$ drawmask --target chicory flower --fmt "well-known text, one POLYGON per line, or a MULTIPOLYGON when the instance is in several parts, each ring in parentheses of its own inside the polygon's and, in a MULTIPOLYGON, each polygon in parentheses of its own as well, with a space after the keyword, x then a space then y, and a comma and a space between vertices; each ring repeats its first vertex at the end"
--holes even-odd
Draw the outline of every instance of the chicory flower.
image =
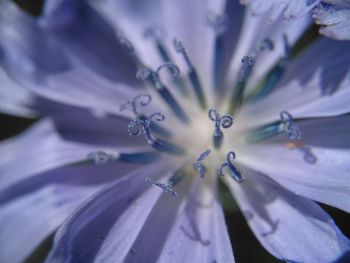
MULTIPOLYGON (((37 18, 31 17, 10 1, 2 0, 0 4, 1 111, 20 116, 41 118, 23 134, 0 143, 0 226, 0 257, 3 262, 21 262, 52 233, 56 233, 48 262, 235 262, 218 193, 218 180, 227 185, 259 241, 276 258, 290 262, 333 262, 350 250, 350 243, 330 217, 316 202, 336 207, 346 212, 350 212, 350 154, 349 149, 350 43, 318 36, 309 38, 313 29, 310 11, 314 12, 317 21, 328 26, 322 32, 339 39, 348 39, 347 31, 338 30, 328 19, 324 1, 283 1, 277 6, 271 1, 246 1, 247 8, 234 1, 201 0, 155 1, 126 1, 122 0, 90 1, 46 0, 42 16, 37 18)), ((344 15, 341 25, 348 25, 348 7, 344 0, 344 15)), ((332 1, 335 6, 343 1, 332 1)))

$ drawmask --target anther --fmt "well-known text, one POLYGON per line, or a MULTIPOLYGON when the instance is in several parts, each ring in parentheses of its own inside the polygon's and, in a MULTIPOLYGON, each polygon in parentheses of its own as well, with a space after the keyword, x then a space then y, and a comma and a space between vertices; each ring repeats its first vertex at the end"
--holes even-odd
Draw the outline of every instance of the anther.
POLYGON ((200 154, 200 155, 197 160, 193 163, 193 168, 197 171, 199 172, 200 176, 201 177, 203 178, 204 177, 206 172, 206 168, 204 166, 201 162, 211 153, 211 150, 209 149, 200 154))
MULTIPOLYGON (((172 58, 171 58, 169 53, 161 40, 165 37, 165 33, 163 29, 159 27, 151 27, 146 29, 144 33, 144 37, 147 38, 153 39, 157 50, 160 55, 161 59, 166 63, 172 63, 172 58)), ((182 95, 187 95, 187 91, 186 90, 185 85, 181 78, 173 78, 172 80, 175 85, 182 95)))
POLYGON ((259 86, 260 88, 259 89, 252 99, 251 102, 255 102, 262 98, 263 98, 268 95, 276 88, 277 84, 283 76, 286 68, 287 63, 289 60, 291 56, 291 48, 288 42, 288 39, 286 35, 283 35, 282 40, 283 38, 284 53, 285 53, 266 75, 265 79, 262 82, 259 86))
POLYGON ((202 109, 206 109, 206 102, 205 98, 199 78, 196 70, 189 58, 185 49, 181 41, 174 39, 173 43, 176 51, 182 55, 189 69, 188 76, 190 80, 197 99, 202 109))
POLYGON ((302 135, 299 127, 295 125, 291 114, 290 113, 286 111, 282 111, 280 114, 282 126, 283 130, 288 134, 289 139, 294 140, 300 140, 302 135))
POLYGON ((300 140, 302 135, 300 130, 298 126, 295 125, 291 114, 286 111, 282 111, 280 114, 280 120, 270 124, 265 125, 248 133, 247 138, 246 136, 247 142, 256 142, 268 139, 269 138, 281 133, 282 132, 286 132, 291 140, 300 140))
POLYGON ((233 118, 230 114, 226 114, 221 117, 219 113, 218 113, 216 109, 210 109, 208 112, 208 116, 214 123, 215 121, 215 128, 213 136, 213 143, 215 148, 217 149, 221 147, 223 139, 224 136, 222 130, 221 132, 221 128, 225 128, 226 129, 232 126, 233 122, 233 118))
POLYGON ((167 184, 152 180, 150 177, 145 177, 145 181, 152 184, 153 185, 160 187, 165 192, 169 193, 175 197, 178 195, 176 191, 173 190, 172 185, 167 184))
MULTIPOLYGON (((147 94, 139 94, 133 98, 124 102, 120 105, 120 111, 125 111, 123 110, 129 109, 134 113, 135 117, 139 117, 137 118, 144 120, 148 118, 138 110, 139 106, 144 107, 148 105, 149 105, 152 100, 152 99, 151 95, 147 94)), ((165 137, 169 137, 172 135, 170 131, 154 123, 151 123, 151 128, 157 133, 165 137)))
POLYGON ((172 76, 177 75, 179 71, 178 67, 174 64, 170 63, 166 63, 158 67, 157 71, 154 71, 148 68, 143 68, 139 70, 136 75, 136 78, 140 80, 148 80, 157 91, 164 100, 175 114, 178 119, 185 123, 189 123, 189 119, 185 112, 182 109, 175 99, 168 90, 166 86, 161 82, 159 74, 160 70, 165 67, 170 69, 172 76))
POLYGON ((254 65, 255 65, 255 60, 253 57, 249 56, 244 56, 241 60, 242 65, 240 70, 238 82, 237 83, 232 94, 231 99, 229 111, 230 114, 232 114, 243 104, 244 92, 246 84, 247 81, 250 76, 251 73, 254 65))
POLYGON ((221 165, 220 170, 220 176, 224 176, 224 170, 226 167, 229 168, 231 177, 236 181, 236 182, 241 183, 246 179, 244 177, 239 171, 233 164, 231 160, 232 159, 233 161, 236 157, 236 155, 233 151, 229 151, 231 152, 228 152, 226 157, 227 161, 227 162, 221 165))
POLYGON ((214 13, 208 13, 206 19, 206 21, 207 25, 213 28, 216 34, 216 37, 214 47, 214 58, 213 67, 214 81, 213 85, 215 90, 218 91, 221 89, 221 84, 223 68, 224 48, 224 41, 223 36, 225 31, 226 31, 228 24, 228 17, 226 14, 220 15, 218 15, 214 13))
POLYGON ((147 94, 140 94, 129 100, 128 100, 124 102, 120 105, 120 111, 123 111, 127 109, 131 109, 135 116, 139 116, 142 115, 138 110, 138 105, 143 107, 149 105, 152 99, 151 95, 147 94))
POLYGON ((167 152, 173 154, 183 154, 184 150, 175 145, 172 144, 161 139, 156 138, 152 135, 150 126, 152 121, 162 121, 165 119, 164 115, 158 112, 149 116, 149 118, 143 119, 137 119, 130 122, 128 126, 128 131, 130 135, 135 136, 139 135, 143 133, 148 143, 149 144, 154 148, 159 151, 163 152, 167 152))

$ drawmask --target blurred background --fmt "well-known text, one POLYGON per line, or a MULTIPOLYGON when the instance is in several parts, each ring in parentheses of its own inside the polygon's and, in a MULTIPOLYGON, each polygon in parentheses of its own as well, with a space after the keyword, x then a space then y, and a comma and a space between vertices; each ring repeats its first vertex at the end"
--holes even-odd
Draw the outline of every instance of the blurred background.
MULTIPOLYGON (((279 262, 267 252, 265 250, 256 239, 250 230, 243 216, 234 204, 235 203, 230 194, 224 185, 220 185, 222 194, 221 197, 225 212, 226 221, 230 236, 236 260, 237 263, 250 262, 279 262)), ((0 114, 0 140, 4 140, 24 131, 28 127, 36 121, 0 114)), ((350 237, 350 215, 332 207, 321 205, 333 218, 339 227, 347 237, 350 237)), ((28 258, 26 262, 31 262, 35 263, 42 262, 47 254, 51 246, 53 236, 51 236, 28 258)), ((43 1, 39 0, 15 0, 16 3, 28 12, 36 16, 40 15, 43 1)), ((350 262, 350 260, 345 258, 338 262, 350 262)), ((349 173, 349 181, 350 179, 350 171, 349 173)), ((298 228, 297 224, 294 228, 298 228)))

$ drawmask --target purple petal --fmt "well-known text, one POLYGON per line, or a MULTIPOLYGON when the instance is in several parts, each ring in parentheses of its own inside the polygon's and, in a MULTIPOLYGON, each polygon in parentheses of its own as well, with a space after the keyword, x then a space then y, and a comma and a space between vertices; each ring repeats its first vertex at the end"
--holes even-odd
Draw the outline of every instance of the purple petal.
POLYGON ((350 242, 341 232, 328 214, 323 211, 316 203, 307 199, 299 197, 293 194, 260 174, 247 169, 242 169, 243 173, 247 176, 247 180, 243 184, 238 184, 231 180, 227 180, 228 185, 236 199, 248 222, 251 228, 262 245, 274 256, 284 261, 293 262, 333 262, 350 249, 350 242))
MULTIPOLYGON (((134 252, 131 249, 132 245, 143 226, 153 207, 157 201, 162 191, 152 187, 143 180, 147 176, 155 178, 164 173, 170 168, 166 160, 146 166, 124 177, 112 185, 105 188, 96 194, 70 217, 62 226, 59 230, 56 236, 53 248, 46 262, 63 262, 71 260, 76 261, 76 260, 83 261, 94 259, 104 261, 121 262, 128 254, 134 252)), ((172 201, 176 202, 177 198, 169 196, 172 201)), ((167 204, 171 206, 172 203, 168 200, 167 204)))
POLYGON ((303 196, 313 200, 333 206, 349 212, 350 210, 350 181, 348 177, 350 166, 350 152, 347 150, 310 147, 309 149, 316 160, 310 163, 306 159, 305 152, 297 148, 293 149, 289 149, 285 146, 279 145, 267 145, 241 146, 237 150, 237 161, 250 168, 265 174, 295 194, 303 196))
POLYGON ((327 0, 321 2, 313 12, 313 17, 316 23, 323 26, 320 30, 320 33, 332 38, 340 40, 350 40, 350 5, 349 1, 343 0, 327 0))
POLYGON ((12 1, 1 1, 0 6, 0 60, 3 67, 13 76, 19 79, 33 79, 37 81, 42 81, 49 74, 55 74, 63 71, 69 68, 69 63, 65 54, 58 49, 52 38, 48 35, 39 27, 34 18, 29 15, 16 6, 12 1))
POLYGON ((136 82, 136 68, 132 61, 120 44, 115 34, 114 28, 97 12, 89 5, 88 1, 65 0, 55 1, 57 0, 45 1, 44 11, 40 19, 41 26, 60 43, 60 47, 67 52, 71 58, 78 58, 81 63, 89 67, 98 73, 111 80, 130 84, 132 87, 136 82))

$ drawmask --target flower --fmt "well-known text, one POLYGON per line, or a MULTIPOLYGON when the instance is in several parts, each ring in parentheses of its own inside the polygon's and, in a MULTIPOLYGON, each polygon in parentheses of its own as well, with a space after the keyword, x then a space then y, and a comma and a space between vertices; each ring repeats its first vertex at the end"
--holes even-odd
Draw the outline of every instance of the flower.
MULTIPOLYGON (((84 1, 46 0, 42 16, 33 18, 9 1, 0 1, 0 44, 2 112, 40 119, 22 134, 1 143, 0 221, 2 226, 0 255, 3 262, 21 262, 42 242, 57 230, 47 262, 235 262, 218 193, 218 180, 227 185, 259 241, 276 258, 290 262, 333 262, 349 251, 350 243, 330 217, 315 201, 350 212, 349 152, 349 129, 350 57, 348 41, 338 41, 314 35, 309 12, 311 8, 321 22, 320 13, 328 11, 320 1, 282 1, 280 6, 275 6, 272 1, 249 1, 248 11, 244 16, 244 7, 233 1, 202 0, 154 1, 135 1, 115 0, 92 2, 84 1), (295 20, 284 21, 282 13, 287 14, 295 20)), ((333 24, 322 20, 329 30, 338 36, 333 24)))

